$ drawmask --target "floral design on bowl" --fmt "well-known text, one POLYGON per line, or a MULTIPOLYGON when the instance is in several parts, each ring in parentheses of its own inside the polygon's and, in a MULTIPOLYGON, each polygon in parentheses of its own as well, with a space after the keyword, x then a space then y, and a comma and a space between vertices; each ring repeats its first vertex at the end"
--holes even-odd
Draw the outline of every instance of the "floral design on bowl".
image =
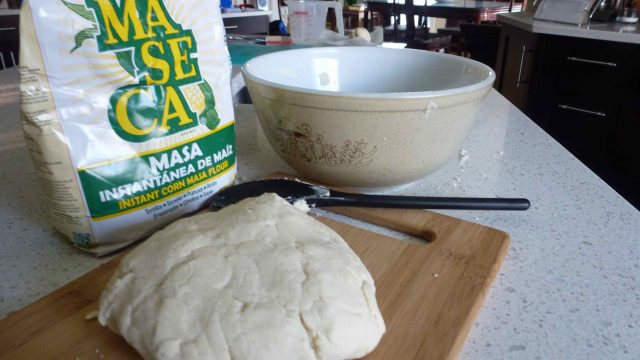
POLYGON ((314 131, 312 127, 307 123, 297 124, 292 124, 292 121, 288 119, 283 119, 278 123, 291 125, 277 128, 283 136, 278 137, 278 146, 281 153, 287 156, 309 162, 315 164, 355 168, 362 167, 370 165, 377 150, 377 146, 371 146, 363 140, 346 140, 339 146, 330 142, 326 141, 323 135, 314 131))

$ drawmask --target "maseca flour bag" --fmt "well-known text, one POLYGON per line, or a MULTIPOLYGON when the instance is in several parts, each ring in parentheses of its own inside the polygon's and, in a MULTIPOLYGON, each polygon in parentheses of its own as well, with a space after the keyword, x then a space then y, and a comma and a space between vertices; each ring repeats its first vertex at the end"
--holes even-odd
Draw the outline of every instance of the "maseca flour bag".
POLYGON ((44 183, 53 224, 78 247, 99 255, 115 250, 143 237, 174 219, 202 207, 206 198, 234 181, 236 173, 233 106, 230 85, 231 64, 224 38, 224 30, 217 0, 29 0, 23 4, 21 15, 21 87, 24 130, 36 169, 44 183))

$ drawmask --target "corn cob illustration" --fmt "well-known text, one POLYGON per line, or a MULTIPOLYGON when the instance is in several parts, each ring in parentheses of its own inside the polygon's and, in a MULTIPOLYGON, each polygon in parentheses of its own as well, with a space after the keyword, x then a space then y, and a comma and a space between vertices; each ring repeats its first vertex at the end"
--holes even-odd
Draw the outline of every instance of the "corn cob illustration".
MULTIPOLYGON (((198 116, 199 123, 206 126, 212 130, 219 126, 220 120, 217 112, 215 109, 215 98, 211 87, 205 79, 201 82, 181 86, 180 89, 189 106, 198 116)), ((90 22, 92 26, 81 30, 75 37, 75 46, 69 51, 72 53, 82 47, 85 40, 92 39, 99 34, 98 24, 93 12, 87 9, 84 5, 76 4, 61 0, 66 7, 81 17, 90 22)), ((137 78, 136 73, 136 67, 134 63, 132 50, 116 51, 115 55, 122 68, 134 78, 137 78)))

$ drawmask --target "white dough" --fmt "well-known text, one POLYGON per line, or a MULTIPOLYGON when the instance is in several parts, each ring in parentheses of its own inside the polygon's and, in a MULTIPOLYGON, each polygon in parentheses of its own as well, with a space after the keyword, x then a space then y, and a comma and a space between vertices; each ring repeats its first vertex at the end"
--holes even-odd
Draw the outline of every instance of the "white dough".
POLYGON ((151 237, 125 257, 101 296, 99 321, 121 335, 146 359, 348 359, 362 357, 374 349, 386 328, 377 305, 373 279, 359 258, 337 233, 273 194, 267 194, 260 197, 248 199, 219 211, 195 216, 177 221, 151 237))

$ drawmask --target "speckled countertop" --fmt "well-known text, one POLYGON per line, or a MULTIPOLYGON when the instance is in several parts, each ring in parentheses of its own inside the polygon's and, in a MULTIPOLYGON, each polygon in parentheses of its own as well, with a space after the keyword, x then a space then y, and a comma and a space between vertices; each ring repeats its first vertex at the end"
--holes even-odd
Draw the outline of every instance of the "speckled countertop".
MULTIPOLYGON (((500 95, 493 90, 487 98, 476 124, 460 150, 460 154, 435 173, 416 184, 394 191, 400 194, 426 195, 495 196, 527 196, 533 207, 527 212, 452 211, 444 213, 507 231, 512 237, 512 246, 461 353, 461 359, 638 359, 640 355, 640 255, 640 213, 500 95)), ((16 72, 0 72, 0 119, 3 129, 0 136, 0 317, 29 303, 110 259, 97 259, 75 250, 47 222, 41 191, 23 141, 19 121, 17 79, 16 72)), ((239 164, 239 174, 243 180, 257 178, 275 171, 291 171, 271 150, 262 134, 251 105, 241 105, 236 108, 239 164)))
POLYGON ((557 35, 591 39, 640 44, 640 23, 628 24, 616 22, 593 22, 582 25, 576 25, 560 23, 551 21, 535 20, 532 18, 533 14, 529 12, 516 12, 512 13, 498 14, 497 19, 499 22, 506 23, 519 28, 539 34, 557 35))

